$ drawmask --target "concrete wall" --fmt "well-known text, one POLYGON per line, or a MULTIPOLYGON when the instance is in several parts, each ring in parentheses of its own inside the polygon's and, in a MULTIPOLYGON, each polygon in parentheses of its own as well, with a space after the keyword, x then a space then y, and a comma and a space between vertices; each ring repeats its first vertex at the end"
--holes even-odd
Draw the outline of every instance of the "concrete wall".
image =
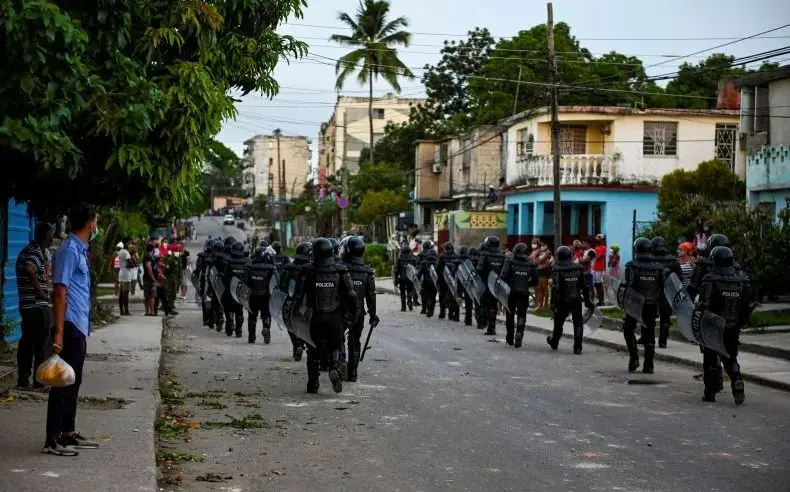
POLYGON ((771 145, 790 145, 790 78, 776 81, 769 84, 769 96, 770 120, 769 141, 771 145))
MULTIPOLYGON (((687 114, 676 116, 672 114, 618 114, 614 112, 608 113, 561 112, 560 117, 561 124, 584 124, 588 126, 587 137, 587 153, 619 154, 621 158, 616 165, 622 182, 634 182, 657 181, 666 174, 677 169, 694 170, 699 163, 715 158, 715 128, 717 123, 739 124, 739 115, 713 114, 709 115, 687 114), (678 126, 678 137, 677 156, 644 156, 642 146, 645 121, 659 121, 676 122, 678 126), (604 135, 601 131, 608 124, 610 128, 610 135, 604 135)), ((541 114, 528 119, 518 121, 508 128, 506 170, 508 182, 515 182, 524 173, 525 163, 517 160, 516 146, 520 129, 528 128, 535 137, 534 155, 550 155, 550 114, 541 114)), ((745 179, 745 156, 736 143, 735 172, 741 179, 745 179)))
MULTIPOLYGON (((255 195, 268 195, 270 185, 273 189, 275 197, 280 198, 280 183, 281 167, 277 165, 278 160, 277 139, 275 135, 259 135, 251 138, 248 148, 253 167, 255 191, 255 195), (273 182, 269 183, 270 173, 273 177, 273 182)), ((285 161, 285 171, 286 195, 289 199, 293 199, 301 193, 308 176, 311 154, 308 137, 294 136, 280 136, 280 159, 285 161)))

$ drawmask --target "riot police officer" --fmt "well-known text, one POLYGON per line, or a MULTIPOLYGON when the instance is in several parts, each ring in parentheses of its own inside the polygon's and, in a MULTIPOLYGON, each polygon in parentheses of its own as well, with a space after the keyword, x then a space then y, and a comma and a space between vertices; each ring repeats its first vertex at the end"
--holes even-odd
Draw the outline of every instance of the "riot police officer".
MULTIPOLYGON (((680 263, 676 256, 672 254, 666 249, 664 239, 659 236, 652 239, 653 259, 663 267, 664 279, 668 278, 671 273, 675 273, 680 278, 682 278, 682 271, 680 263)), ((672 309, 662 291, 659 295, 659 335, 658 348, 666 348, 669 332, 672 309)))
MULTIPOLYGON (((211 254, 207 259, 205 275, 207 279, 207 291, 210 298, 210 308, 211 314, 209 328, 216 327, 217 332, 223 331, 224 317, 224 310, 220 296, 215 290, 213 285, 210 280, 209 276, 212 269, 216 271, 218 280, 222 280, 224 251, 224 242, 217 237, 212 244, 211 254)), ((224 292, 221 296, 224 297, 224 292)))
POLYGON ((333 255, 338 262, 342 261, 340 257, 340 244, 339 240, 333 237, 328 238, 328 239, 332 248, 333 254, 333 255))
POLYGON ((735 403, 739 405, 745 401, 744 384, 737 359, 740 329, 746 324, 751 313, 750 302, 751 290, 750 281, 745 272, 736 270, 732 250, 726 246, 715 246, 709 254, 713 264, 712 271, 703 277, 699 303, 702 307, 722 317, 726 321, 723 342, 729 357, 720 356, 717 352, 707 348, 703 348, 703 378, 705 385, 703 400, 709 402, 715 401, 715 393, 719 390, 718 371, 720 359, 731 381, 731 386, 735 403))
POLYGON ((404 244, 401 247, 399 256, 396 259, 393 269, 393 280, 395 287, 399 289, 401 302, 401 311, 405 312, 408 308, 409 312, 413 310, 413 305, 412 298, 414 290, 414 286, 407 275, 407 265, 415 266, 416 261, 410 250, 409 246, 404 244))
POLYGON ((244 247, 242 243, 237 241, 232 244, 231 249, 230 256, 225 263, 225 271, 223 277, 226 293, 223 305, 225 312, 225 332, 227 336, 232 336, 235 328, 235 333, 238 338, 242 337, 243 324, 244 318, 244 309, 242 305, 235 301, 230 293, 231 278, 235 277, 242 281, 246 278, 246 259, 244 255, 244 247))
MULTIPOLYGON (((479 304, 470 296, 470 301, 472 302, 473 308, 474 319, 477 324, 477 329, 482 329, 486 326, 480 321, 481 312, 479 304)), ((476 270, 480 263, 480 256, 479 249, 473 246, 469 248, 469 255, 472 265, 476 272, 476 270)))
POLYGON ((319 238, 313 242, 313 262, 302 267, 302 278, 296 296, 298 306, 304 300, 308 308, 312 309, 312 315, 310 319, 310 336, 317 347, 308 347, 307 356, 308 384, 307 393, 317 393, 319 388, 320 365, 323 351, 328 354, 329 376, 335 392, 342 392, 342 382, 339 370, 340 356, 340 347, 345 327, 345 320, 357 313, 357 301, 348 271, 342 264, 337 263, 330 240, 319 238))
POLYGON ((422 283, 422 292, 421 296, 426 315, 429 319, 434 315, 437 292, 437 285, 435 284, 431 274, 431 269, 435 270, 438 262, 438 257, 431 241, 425 241, 423 245, 422 258, 419 263, 419 273, 422 283))
POLYGON ((584 275, 582 266, 574 261, 571 249, 566 246, 560 246, 556 251, 556 262, 552 269, 552 283, 551 304, 554 314, 554 327, 553 334, 547 337, 547 343, 556 351, 563 332, 563 326, 570 313, 574 329, 574 339, 573 352, 577 355, 582 353, 583 330, 582 305, 583 299, 588 303, 588 307, 592 307, 591 301, 585 299, 584 293, 585 289, 584 275))
MULTIPOLYGON (((461 297, 464 303, 464 324, 467 326, 472 326, 472 318, 474 311, 472 298, 466 290, 462 288, 461 297)), ((464 263, 466 260, 470 260, 469 249, 467 246, 461 246, 458 251, 459 255, 459 265, 464 263)))
POLYGON ((282 269, 286 264, 290 263, 290 259, 282 252, 282 244, 278 241, 273 241, 271 246, 275 253, 273 259, 275 265, 278 271, 282 269))
MULTIPOLYGON (((642 323, 642 337, 644 341, 644 354, 643 373, 652 374, 655 349, 655 324, 658 313, 659 296, 663 296, 664 271, 663 266, 655 262, 652 255, 652 243, 648 238, 640 237, 634 243, 635 258, 625 264, 625 277, 626 289, 632 289, 642 297, 644 303, 641 307, 642 323)), ((626 305, 626 315, 623 327, 625 341, 629 351, 629 372, 634 372, 640 366, 635 334, 637 319, 628 314, 628 309, 626 305)))
POLYGON ((513 257, 506 259, 502 268, 502 279, 509 285, 511 289, 508 301, 508 311, 506 315, 506 344, 521 348, 526 322, 527 310, 529 306, 529 287, 536 285, 538 278, 536 265, 530 261, 526 244, 518 242, 513 249, 513 257))
POLYGON ((357 311, 352 315, 348 338, 348 349, 347 353, 348 363, 346 380, 350 382, 357 382, 357 372, 361 351, 361 339, 364 328, 365 308, 366 306, 372 328, 379 324, 379 319, 376 313, 376 296, 374 271, 365 265, 363 258, 365 246, 362 240, 356 237, 351 237, 343 249, 344 255, 343 264, 348 270, 357 299, 357 311))
POLYGON ((418 279, 420 283, 419 296, 422 302, 420 314, 426 314, 427 310, 426 305, 424 299, 424 288, 422 287, 423 279, 420 274, 421 270, 421 265, 427 251, 433 247, 433 241, 427 240, 423 242, 420 250, 416 256, 416 267, 418 274, 418 279))
MULTIPOLYGON (((294 294, 296 287, 301 280, 301 273, 304 266, 310 263, 313 244, 309 242, 304 242, 297 245, 294 258, 292 262, 284 266, 280 276, 281 281, 280 286, 281 290, 290 296, 294 294)), ((293 347, 293 357, 294 361, 301 361, 305 345, 304 341, 289 331, 288 333, 293 347)))
POLYGON ((208 301, 208 293, 207 284, 210 283, 207 278, 208 276, 208 267, 211 262, 211 252, 213 245, 213 241, 209 237, 204 244, 204 250, 198 253, 196 258, 195 269, 198 280, 198 295, 201 302, 201 306, 203 325, 213 328, 213 322, 211 315, 210 303, 208 301))
POLYGON ((277 269, 272 258, 266 254, 265 248, 259 247, 255 251, 251 259, 247 264, 246 284, 250 287, 250 294, 249 303, 250 309, 248 321, 248 343, 255 343, 257 318, 260 314, 262 321, 262 334, 265 344, 269 344, 271 340, 271 334, 270 330, 271 318, 269 311, 269 301, 270 295, 269 286, 272 276, 276 275, 277 269))
POLYGON ((439 283, 438 287, 440 308, 439 319, 444 319, 446 310, 448 313, 448 319, 451 321, 459 321, 459 307, 456 299, 450 290, 444 275, 445 268, 447 268, 450 275, 454 278, 459 262, 458 256, 455 252, 455 248, 453 242, 448 242, 443 245, 443 253, 439 257, 436 268, 439 283))
MULTIPOLYGON (((504 264, 505 256, 500 250, 500 239, 496 236, 488 236, 483 243, 483 249, 480 255, 480 262, 477 268, 478 273, 485 284, 488 284, 489 273, 493 273, 499 277, 504 264)), ((490 290, 487 288, 481 300, 479 326, 482 321, 487 328, 486 335, 496 335, 496 318, 498 310, 499 302, 490 290)))

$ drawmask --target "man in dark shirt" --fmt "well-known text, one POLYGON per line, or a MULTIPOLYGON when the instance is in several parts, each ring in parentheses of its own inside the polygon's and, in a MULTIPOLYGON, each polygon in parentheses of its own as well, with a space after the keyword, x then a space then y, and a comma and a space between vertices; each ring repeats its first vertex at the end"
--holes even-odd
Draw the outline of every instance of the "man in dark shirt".
MULTIPOLYGON (((33 240, 20 252, 16 262, 16 271, 22 336, 19 342, 17 355, 18 385, 19 389, 29 389, 32 368, 38 367, 45 360, 45 349, 51 325, 51 314, 50 293, 48 288, 46 275, 48 264, 46 250, 52 245, 54 230, 50 224, 40 222, 36 227, 33 240)), ((34 380, 33 389, 43 389, 43 385, 34 380)))

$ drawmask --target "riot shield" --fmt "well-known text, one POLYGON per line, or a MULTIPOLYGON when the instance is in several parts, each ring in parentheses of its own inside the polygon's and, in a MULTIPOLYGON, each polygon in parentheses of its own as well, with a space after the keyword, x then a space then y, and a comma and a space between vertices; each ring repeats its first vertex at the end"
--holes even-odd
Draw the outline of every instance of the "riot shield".
POLYGON ((590 336, 601 327, 603 319, 603 315, 597 307, 589 308, 583 313, 584 336, 590 336))
POLYGON ((682 282, 674 272, 664 282, 664 295, 676 315, 678 327, 685 338, 717 352, 726 357, 730 357, 724 346, 723 339, 727 321, 722 317, 704 309, 696 309, 682 282))
POLYGON ((459 299, 458 286, 456 279, 450 272, 446 266, 443 271, 443 277, 450 293, 451 293, 452 297, 460 306, 464 303, 459 299))
POLYGON ((417 273, 416 268, 411 263, 406 266, 406 276, 409 281, 413 284, 414 290, 417 295, 418 300, 420 296, 419 294, 421 290, 421 286, 417 278, 417 273))
POLYGON ((251 311, 249 301, 251 293, 250 288, 242 281, 237 277, 234 276, 231 280, 230 287, 231 296, 235 301, 243 306, 247 311, 251 311))
POLYGON ((467 292, 477 305, 481 305, 481 300, 486 288, 479 276, 477 274, 473 265, 470 260, 465 260, 458 268, 456 275, 458 281, 467 292))
POLYGON ((195 270, 191 276, 191 281, 193 286, 195 290, 195 301, 198 305, 202 305, 204 292, 203 294, 200 289, 200 285, 201 271, 195 270))
MULTIPOLYGON (((221 306, 223 296, 225 291, 225 287, 219 274, 216 267, 211 267, 209 274, 209 279, 214 290, 214 293, 221 306)), ((224 311, 224 305, 223 308, 224 311)))
POLYGON ((292 297, 287 297, 283 306, 282 312, 284 323, 289 331, 309 345, 314 348, 316 347, 310 335, 310 323, 312 316, 312 309, 308 308, 302 300, 298 300, 292 297))
POLYGON ((272 275, 269 285, 269 312, 272 320, 278 327, 281 330, 287 329, 283 316, 283 310, 286 299, 286 294, 281 291, 279 287, 279 280, 277 275, 272 275))
POLYGON ((489 274, 487 281, 488 288, 493 297, 495 297, 510 313, 509 306, 510 286, 498 275, 492 271, 489 274))
POLYGON ((438 289, 439 284, 438 281, 438 275, 433 265, 431 265, 429 271, 430 278, 434 285, 434 287, 438 289))
POLYGON ((627 287, 625 283, 619 279, 610 276, 610 287, 616 294, 615 298, 618 306, 628 315, 636 320, 638 323, 643 324, 642 316, 644 304, 644 299, 642 295, 633 289, 627 287))

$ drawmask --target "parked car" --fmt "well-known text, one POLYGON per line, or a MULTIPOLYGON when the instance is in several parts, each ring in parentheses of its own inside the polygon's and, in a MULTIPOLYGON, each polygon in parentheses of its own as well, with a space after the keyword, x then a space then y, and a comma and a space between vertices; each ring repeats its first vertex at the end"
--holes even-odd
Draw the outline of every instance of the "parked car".
POLYGON ((223 221, 223 225, 234 225, 235 223, 235 217, 231 214, 227 214, 226 216, 225 214, 223 221))
POLYGON ((246 226, 244 221, 238 221, 236 224, 237 227, 241 230, 245 230, 246 226))

